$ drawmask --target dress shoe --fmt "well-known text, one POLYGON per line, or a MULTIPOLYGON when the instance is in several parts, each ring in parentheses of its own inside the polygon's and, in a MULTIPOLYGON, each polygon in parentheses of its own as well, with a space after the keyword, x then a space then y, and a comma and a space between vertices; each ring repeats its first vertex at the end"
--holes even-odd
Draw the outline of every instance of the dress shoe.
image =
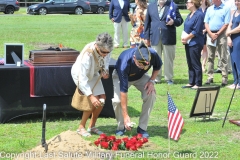
POLYGON ((194 86, 190 85, 187 85, 180 87, 184 89, 187 88, 192 88, 194 86))
POLYGON ((214 73, 222 73, 222 71, 220 70, 215 70, 214 73))
POLYGON ((229 71, 228 70, 228 74, 231 74, 233 72, 229 71))
POLYGON ((227 85, 228 83, 228 82, 227 78, 222 78, 222 85, 223 87, 227 85))
POLYGON ((174 84, 172 80, 167 80, 168 85, 173 85, 174 84))
POLYGON ((208 80, 204 83, 207 85, 210 85, 210 83, 213 83, 213 79, 206 79, 208 80))

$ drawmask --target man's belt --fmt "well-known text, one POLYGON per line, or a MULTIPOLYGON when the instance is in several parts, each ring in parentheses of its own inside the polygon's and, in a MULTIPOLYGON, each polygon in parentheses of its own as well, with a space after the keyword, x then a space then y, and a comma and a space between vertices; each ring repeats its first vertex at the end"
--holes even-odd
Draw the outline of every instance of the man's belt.
POLYGON ((212 33, 216 33, 220 30, 216 30, 215 31, 211 31, 212 33))

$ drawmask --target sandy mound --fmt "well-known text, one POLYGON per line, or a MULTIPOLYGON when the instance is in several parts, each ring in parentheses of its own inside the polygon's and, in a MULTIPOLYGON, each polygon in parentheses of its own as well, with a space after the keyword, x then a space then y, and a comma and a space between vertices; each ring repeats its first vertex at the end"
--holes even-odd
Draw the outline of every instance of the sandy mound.
POLYGON ((88 160, 99 159, 103 158, 112 159, 112 155, 111 153, 96 147, 92 142, 84 140, 81 136, 79 136, 76 132, 68 130, 46 141, 48 145, 48 151, 46 152, 44 151, 44 147, 40 145, 24 153, 22 153, 18 154, 15 158, 15 160, 23 160, 27 159, 34 160, 55 160, 59 159, 72 160, 72 159, 77 160, 75 159, 88 160))

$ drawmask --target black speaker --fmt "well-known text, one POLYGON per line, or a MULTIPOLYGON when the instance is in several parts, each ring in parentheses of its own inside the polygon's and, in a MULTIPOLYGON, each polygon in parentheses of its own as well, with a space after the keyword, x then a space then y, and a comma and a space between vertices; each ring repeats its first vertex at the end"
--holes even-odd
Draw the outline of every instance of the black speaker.
POLYGON ((5 46, 4 49, 5 49, 4 54, 4 63, 5 61, 4 65, 17 65, 16 59, 20 61, 21 65, 25 64, 24 63, 24 44, 20 43, 5 43, 4 46, 5 46))

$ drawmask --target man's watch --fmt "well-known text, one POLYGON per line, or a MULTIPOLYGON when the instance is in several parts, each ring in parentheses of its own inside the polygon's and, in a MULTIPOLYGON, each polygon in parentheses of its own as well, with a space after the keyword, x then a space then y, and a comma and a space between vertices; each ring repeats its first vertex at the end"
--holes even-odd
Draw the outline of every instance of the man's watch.
POLYGON ((155 84, 155 80, 149 79, 149 82, 153 82, 151 83, 155 84))

